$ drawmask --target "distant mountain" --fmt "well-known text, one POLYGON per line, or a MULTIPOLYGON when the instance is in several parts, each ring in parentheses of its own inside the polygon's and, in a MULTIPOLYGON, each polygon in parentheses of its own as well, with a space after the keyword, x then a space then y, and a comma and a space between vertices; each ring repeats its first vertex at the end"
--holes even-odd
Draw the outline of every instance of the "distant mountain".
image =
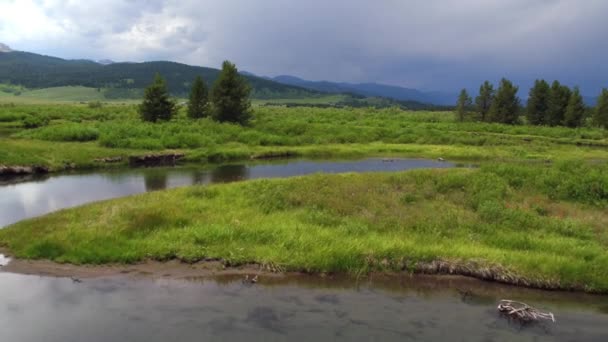
POLYGON ((97 62, 98 64, 107 65, 113 64, 117 63, 109 59, 101 59, 103 60, 98 60, 97 62))
POLYGON ((0 52, 11 52, 13 51, 8 45, 1 43, 0 44, 0 52))
POLYGON ((297 86, 314 90, 333 93, 352 93, 365 96, 382 97, 394 99, 402 101, 413 101, 437 105, 452 105, 456 102, 457 94, 438 92, 427 92, 396 86, 386 85, 374 83, 361 83, 357 84, 340 82, 318 81, 309 81, 294 76, 282 75, 270 79, 280 83, 297 86))
MULTIPOLYGON (((174 96, 186 96, 189 92, 191 83, 196 76, 202 76, 208 84, 213 83, 219 74, 219 69, 194 66, 179 63, 163 61, 138 63, 114 63, 105 65, 89 60, 69 60, 25 52, 11 51, 0 54, 0 83, 10 83, 32 89, 36 89, 63 86, 81 86, 105 89, 108 98, 140 97, 142 90, 153 81, 155 73, 159 73, 165 77, 170 91, 174 96)), ((321 92, 292 85, 288 85, 258 77, 246 76, 253 89, 253 96, 262 99, 307 97, 318 96, 321 92)))

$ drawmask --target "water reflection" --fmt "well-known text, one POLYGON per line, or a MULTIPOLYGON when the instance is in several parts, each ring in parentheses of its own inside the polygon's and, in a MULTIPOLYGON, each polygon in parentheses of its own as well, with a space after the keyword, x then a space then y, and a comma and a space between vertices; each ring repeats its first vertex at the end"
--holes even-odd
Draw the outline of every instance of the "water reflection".
POLYGON ((211 173, 211 183, 222 183, 239 181, 244 180, 251 178, 249 174, 249 168, 244 165, 223 165, 214 169, 211 173))
POLYGON ((160 172, 148 172, 143 175, 144 180, 145 188, 147 192, 161 190, 166 189, 168 185, 168 175, 166 171, 160 170, 160 172))
POLYGON ((247 179, 287 177, 320 172, 326 173, 388 171, 394 171, 421 168, 437 168, 454 167, 450 163, 413 159, 397 159, 387 162, 377 158, 353 161, 313 161, 295 160, 276 163, 248 164, 233 164, 217 166, 207 169, 189 167, 115 170, 81 174, 67 174, 55 176, 35 177, 30 176, 19 179, 17 183, 0 182, 0 227, 28 218, 37 216, 57 210, 95 201, 126 196, 133 194, 195 184, 220 183, 238 181, 247 179))
MULTIPOLYGON (((325 286, 323 282, 312 285, 293 280, 279 284, 261 284, 247 287, 237 280, 220 282, 208 279, 198 281, 113 278, 109 279, 86 280, 82 283, 75 283, 68 279, 43 278, 0 273, 0 341, 36 341, 168 341, 234 340, 255 341, 442 341, 606 341, 608 334, 605 324, 608 317, 575 302, 571 305, 556 306, 549 299, 543 302, 558 315, 558 324, 522 328, 501 318, 495 311, 495 304, 504 290, 490 292, 488 303, 465 303, 456 293, 439 289, 422 291, 427 295, 421 296, 415 283, 388 290, 380 285, 368 284, 336 286, 325 286)), ((596 302, 606 302, 606 297, 597 297, 596 302)))

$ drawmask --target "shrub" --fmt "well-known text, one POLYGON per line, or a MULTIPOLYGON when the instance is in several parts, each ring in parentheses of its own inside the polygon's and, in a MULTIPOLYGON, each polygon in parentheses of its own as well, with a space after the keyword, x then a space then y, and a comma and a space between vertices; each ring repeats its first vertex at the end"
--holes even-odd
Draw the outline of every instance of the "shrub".
POLYGON ((96 128, 72 123, 70 124, 48 126, 20 134, 19 136, 24 137, 42 140, 53 141, 78 141, 83 142, 96 140, 99 136, 99 132, 96 128))
POLYGON ((102 108, 103 107, 103 103, 99 101, 88 102, 88 107, 92 109, 102 108))
POLYGON ((22 119, 22 120, 23 127, 30 129, 35 128, 46 126, 48 125, 50 121, 48 117, 39 115, 33 116, 35 115, 29 115, 22 119))

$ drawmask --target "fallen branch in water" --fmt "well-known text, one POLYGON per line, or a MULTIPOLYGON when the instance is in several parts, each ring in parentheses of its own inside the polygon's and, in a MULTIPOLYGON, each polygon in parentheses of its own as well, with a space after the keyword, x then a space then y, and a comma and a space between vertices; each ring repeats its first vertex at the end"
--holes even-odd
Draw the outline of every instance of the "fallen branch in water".
POLYGON ((499 312, 504 314, 511 318, 519 320, 523 322, 533 322, 543 320, 550 320, 555 323, 555 318, 553 313, 548 313, 542 312, 532 307, 525 303, 511 300, 501 300, 497 307, 499 312))

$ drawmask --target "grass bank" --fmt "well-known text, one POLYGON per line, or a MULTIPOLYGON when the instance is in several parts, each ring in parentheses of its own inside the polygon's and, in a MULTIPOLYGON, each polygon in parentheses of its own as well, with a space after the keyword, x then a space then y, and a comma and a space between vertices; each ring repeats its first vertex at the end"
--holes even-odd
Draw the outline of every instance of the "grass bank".
POLYGON ((64 263, 85 264, 129 263, 150 259, 160 260, 179 259, 190 262, 208 258, 222 259, 229 265, 254 262, 288 271, 363 273, 370 271, 451 272, 517 284, 548 288, 577 289, 593 292, 608 292, 608 213, 608 163, 592 164, 581 162, 563 162, 552 165, 536 164, 485 164, 479 169, 422 170, 396 173, 322 175, 175 189, 97 203, 22 222, 0 231, 0 246, 8 248, 18 258, 51 260, 64 263))

